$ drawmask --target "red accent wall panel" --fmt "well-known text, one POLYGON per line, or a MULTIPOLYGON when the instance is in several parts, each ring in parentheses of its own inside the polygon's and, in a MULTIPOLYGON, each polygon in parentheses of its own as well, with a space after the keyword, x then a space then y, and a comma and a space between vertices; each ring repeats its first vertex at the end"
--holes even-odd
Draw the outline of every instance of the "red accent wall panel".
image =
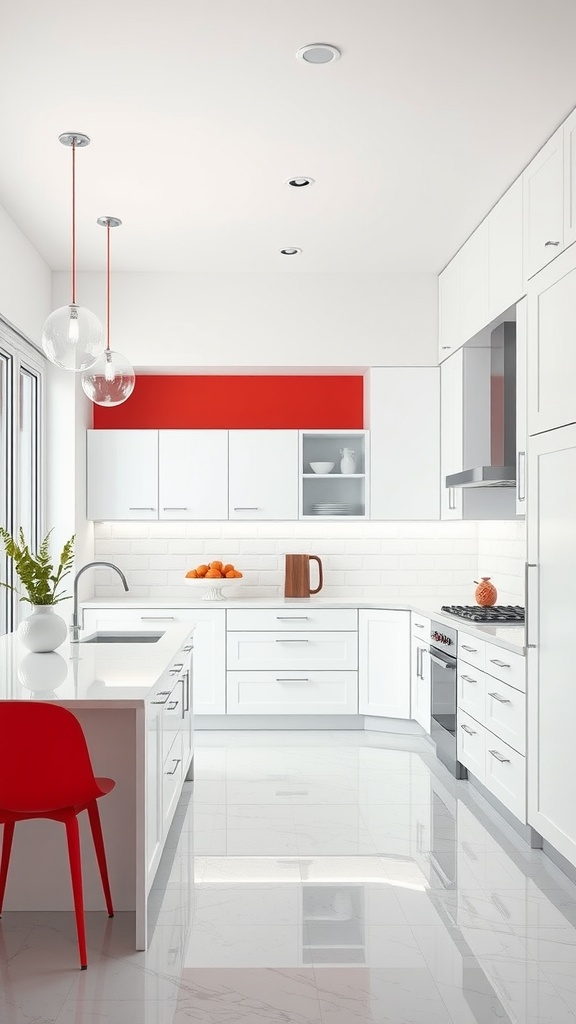
POLYGON ((122 405, 112 408, 94 407, 94 428, 99 429, 300 429, 363 429, 363 377, 359 375, 332 376, 280 375, 211 375, 195 376, 173 375, 142 375, 137 377, 135 389, 131 397, 122 405))

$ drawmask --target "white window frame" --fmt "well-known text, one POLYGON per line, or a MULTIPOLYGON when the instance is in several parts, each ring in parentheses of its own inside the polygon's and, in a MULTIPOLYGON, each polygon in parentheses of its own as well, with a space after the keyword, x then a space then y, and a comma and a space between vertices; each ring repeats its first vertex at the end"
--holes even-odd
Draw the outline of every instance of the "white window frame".
MULTIPOLYGON (((7 359, 7 405, 8 415, 6 445, 0 456, 0 470, 4 473, 6 498, 5 507, 0 508, 0 521, 13 536, 20 524, 20 461, 18 448, 20 439, 20 376, 22 369, 37 379, 37 396, 34 444, 34 460, 37 481, 35 499, 34 536, 28 539, 36 546, 45 534, 46 506, 46 450, 45 446, 46 400, 46 360, 42 353, 10 324, 0 317, 0 354, 7 359)), ((15 629, 20 619, 26 612, 17 595, 0 587, 0 634, 15 629)), ((2 554, 0 558, 1 580, 14 584, 12 565, 2 554)))

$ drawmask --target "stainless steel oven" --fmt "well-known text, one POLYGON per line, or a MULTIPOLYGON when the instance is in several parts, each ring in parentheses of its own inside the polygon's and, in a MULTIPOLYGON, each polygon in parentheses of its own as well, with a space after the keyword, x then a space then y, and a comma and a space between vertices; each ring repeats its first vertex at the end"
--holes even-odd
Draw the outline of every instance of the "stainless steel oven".
POLYGON ((457 779, 467 778, 466 768, 457 760, 456 747, 457 670, 456 652, 457 648, 457 630, 432 620, 430 632, 429 653, 431 669, 431 737, 435 743, 437 756, 457 779))

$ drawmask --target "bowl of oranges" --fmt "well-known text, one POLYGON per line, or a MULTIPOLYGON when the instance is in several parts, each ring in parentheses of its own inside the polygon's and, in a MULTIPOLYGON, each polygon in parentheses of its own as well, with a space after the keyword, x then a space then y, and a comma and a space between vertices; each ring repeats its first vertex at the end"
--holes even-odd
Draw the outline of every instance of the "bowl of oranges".
POLYGON ((185 583, 203 592, 203 600, 218 601, 227 600, 222 591, 241 585, 243 574, 231 563, 224 563, 218 559, 207 564, 203 563, 187 572, 185 576, 185 583))

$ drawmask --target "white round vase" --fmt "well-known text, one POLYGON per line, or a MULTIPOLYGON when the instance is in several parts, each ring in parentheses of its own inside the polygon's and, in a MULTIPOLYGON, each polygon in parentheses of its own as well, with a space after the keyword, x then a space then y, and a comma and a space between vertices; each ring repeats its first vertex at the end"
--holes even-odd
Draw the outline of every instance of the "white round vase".
POLYGON ((20 624, 18 634, 21 641, 29 650, 35 653, 51 653, 63 643, 67 635, 67 625, 63 618, 56 614, 52 605, 32 605, 32 614, 26 617, 20 624))

